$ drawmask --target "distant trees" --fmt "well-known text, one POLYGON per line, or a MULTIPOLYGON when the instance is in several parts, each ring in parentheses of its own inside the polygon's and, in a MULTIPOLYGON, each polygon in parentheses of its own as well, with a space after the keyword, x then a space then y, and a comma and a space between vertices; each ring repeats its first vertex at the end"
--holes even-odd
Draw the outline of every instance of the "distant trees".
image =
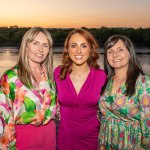
POLYGON ((29 28, 20 28, 16 26, 10 26, 9 28, 7 27, 0 27, 0 46, 18 46, 20 43, 24 34, 29 28))
POLYGON ((54 28, 56 29, 48 29, 48 30, 51 34, 54 42, 54 46, 63 46, 65 40, 68 34, 72 29, 65 29, 57 28, 59 29, 54 28))
MULTIPOLYGON (((127 36, 133 41, 136 46, 143 46, 150 47, 150 28, 136 28, 138 29, 130 28, 109 28, 105 27, 97 28, 91 28, 81 27, 90 31, 95 37, 101 46, 103 46, 104 43, 108 37, 114 34, 122 34, 127 36)), ((29 28, 22 28, 15 25, 16 26, 4 27, 0 27, 0 46, 19 46, 21 42, 22 38, 24 34, 29 28)), ((51 34, 54 42, 54 46, 63 46, 65 38, 66 38, 68 34, 72 29, 72 28, 63 29, 61 28, 47 28, 47 29, 51 34)))
POLYGON ((95 36, 99 43, 103 45, 107 38, 112 35, 115 34, 122 34, 128 36, 133 42, 136 46, 145 46, 149 47, 150 45, 150 28, 143 28, 145 29, 140 28, 136 29, 132 28, 112 28, 102 27, 98 29, 90 29, 91 31, 95 36))

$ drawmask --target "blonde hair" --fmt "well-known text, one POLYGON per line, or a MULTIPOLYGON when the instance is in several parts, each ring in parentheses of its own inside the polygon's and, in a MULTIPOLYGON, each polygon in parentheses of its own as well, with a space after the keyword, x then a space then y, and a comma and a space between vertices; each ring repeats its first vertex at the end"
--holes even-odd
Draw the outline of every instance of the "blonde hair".
POLYGON ((49 47, 49 53, 47 57, 43 63, 41 64, 46 68, 47 74, 49 79, 53 80, 53 59, 52 48, 53 42, 52 38, 50 34, 46 29, 39 27, 34 27, 30 29, 24 34, 21 44, 19 54, 19 59, 17 65, 18 76, 22 83, 27 86, 30 87, 32 86, 31 77, 32 76, 31 69, 29 63, 27 54, 28 52, 27 47, 29 42, 30 44, 41 31, 46 37, 48 41, 49 47))

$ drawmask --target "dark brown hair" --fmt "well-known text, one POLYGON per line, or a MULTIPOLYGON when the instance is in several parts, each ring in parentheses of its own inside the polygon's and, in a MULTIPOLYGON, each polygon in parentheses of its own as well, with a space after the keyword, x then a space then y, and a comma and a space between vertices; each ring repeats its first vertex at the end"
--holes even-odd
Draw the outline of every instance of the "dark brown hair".
POLYGON ((73 29, 68 35, 66 39, 64 44, 63 59, 61 67, 60 75, 60 79, 62 79, 62 80, 66 78, 66 74, 69 73, 71 73, 72 69, 71 71, 70 67, 72 63, 72 61, 70 57, 69 58, 68 50, 70 38, 73 37, 71 36, 77 33, 81 35, 88 43, 90 47, 91 51, 90 49, 90 57, 87 62, 89 66, 94 68, 97 69, 99 68, 99 66, 97 62, 98 58, 99 60, 99 56, 98 52, 99 46, 96 40, 91 33, 84 29, 73 29))
MULTIPOLYGON (((127 72, 126 89, 126 96, 132 96, 135 92, 135 87, 136 81, 139 75, 140 74, 144 74, 142 68, 136 55, 134 46, 130 39, 128 37, 121 35, 114 35, 110 37, 109 37, 105 44, 104 45, 104 68, 106 72, 108 79, 109 80, 114 74, 115 73, 114 70, 109 64, 107 60, 107 50, 114 46, 118 41, 119 40, 121 40, 124 44, 128 50, 130 55, 129 63, 127 72)), ((104 89, 103 90, 104 92, 104 89)))

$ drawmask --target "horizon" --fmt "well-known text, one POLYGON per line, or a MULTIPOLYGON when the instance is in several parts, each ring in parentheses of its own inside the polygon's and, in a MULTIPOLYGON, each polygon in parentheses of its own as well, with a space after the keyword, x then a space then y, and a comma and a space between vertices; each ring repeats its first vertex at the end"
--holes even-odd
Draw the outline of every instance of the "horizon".
POLYGON ((99 28, 103 27, 112 28, 150 28, 150 0, 128 0, 124 1, 118 0, 113 0, 115 1, 109 0, 105 1, 101 0, 61 0, 21 0, 23 1, 17 0, 5 0, 1 2, 0 11, 0 27, 8 27, 12 26, 25 27, 29 27, 39 26, 47 28, 79 28, 83 27, 90 28, 99 28))
MULTIPOLYGON (((116 29, 114 28, 118 29, 116 28, 120 29, 118 28, 123 29, 128 29, 132 28, 133 29, 137 29, 141 28, 142 29, 146 29, 150 28, 150 27, 134 27, 136 28, 132 27, 109 27, 105 26, 97 27, 88 27, 83 26, 79 27, 45 27, 43 28, 50 29, 65 29, 63 30, 67 29, 80 28, 95 29, 107 28, 112 29, 116 29)), ((40 27, 44 27, 42 26, 24 26, 13 25, 9 26, 0 26, 0 28, 25 28, 40 27)))

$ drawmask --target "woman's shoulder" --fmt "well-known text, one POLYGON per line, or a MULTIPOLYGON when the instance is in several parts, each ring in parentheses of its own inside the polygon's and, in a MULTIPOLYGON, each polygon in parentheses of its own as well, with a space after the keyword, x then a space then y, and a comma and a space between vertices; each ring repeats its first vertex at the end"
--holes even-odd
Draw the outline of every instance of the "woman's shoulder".
POLYGON ((136 82, 137 86, 140 84, 145 84, 150 86, 150 76, 145 74, 140 74, 139 77, 138 77, 136 82))
POLYGON ((144 75, 145 79, 149 81, 150 83, 150 76, 148 75, 144 75))
POLYGON ((145 80, 150 81, 150 76, 146 74, 139 74, 139 76, 137 80, 144 82, 143 81, 145 80))
POLYGON ((93 72, 97 74, 99 77, 99 75, 105 77, 106 79, 106 74, 104 70, 100 68, 98 69, 92 68, 93 72))
POLYGON ((15 66, 9 69, 4 72, 1 78, 3 78, 7 77, 9 79, 17 75, 17 67, 15 66))
POLYGON ((54 71, 54 75, 57 74, 59 74, 61 69, 61 66, 59 66, 55 68, 54 71))
POLYGON ((96 69, 92 68, 92 72, 94 72, 92 74, 93 78, 97 80, 97 83, 99 80, 99 82, 104 84, 105 83, 107 78, 106 75, 105 71, 99 68, 100 69, 96 69))
POLYGON ((59 66, 55 68, 54 71, 54 78, 56 79, 60 76, 61 66, 59 66))

